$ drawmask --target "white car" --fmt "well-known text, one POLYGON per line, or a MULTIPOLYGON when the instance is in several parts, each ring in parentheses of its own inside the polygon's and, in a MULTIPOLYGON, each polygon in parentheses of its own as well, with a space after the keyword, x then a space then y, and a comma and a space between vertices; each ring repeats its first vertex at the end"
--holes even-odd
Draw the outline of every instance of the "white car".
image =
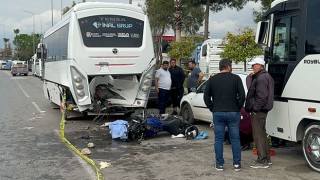
MULTIPOLYGON (((207 122, 211 123, 212 121, 212 113, 206 106, 203 99, 203 96, 207 82, 208 81, 205 81, 197 88, 195 92, 192 92, 183 97, 180 103, 181 111, 182 118, 192 124, 194 124, 196 120, 206 121, 207 122)), ((241 79, 244 86, 245 92, 246 94, 247 92, 246 83, 246 79, 247 75, 245 74, 236 74, 239 75, 241 79)))

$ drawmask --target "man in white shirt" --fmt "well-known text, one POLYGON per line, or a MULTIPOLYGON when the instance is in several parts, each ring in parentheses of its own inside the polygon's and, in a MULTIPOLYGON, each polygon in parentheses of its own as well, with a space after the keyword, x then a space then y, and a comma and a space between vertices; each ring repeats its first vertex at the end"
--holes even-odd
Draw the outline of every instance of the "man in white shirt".
POLYGON ((158 102, 159 114, 165 114, 165 110, 169 96, 170 96, 171 80, 171 76, 169 70, 168 72, 169 62, 167 61, 163 61, 162 66, 161 68, 156 71, 155 79, 154 82, 156 91, 158 94, 158 102))

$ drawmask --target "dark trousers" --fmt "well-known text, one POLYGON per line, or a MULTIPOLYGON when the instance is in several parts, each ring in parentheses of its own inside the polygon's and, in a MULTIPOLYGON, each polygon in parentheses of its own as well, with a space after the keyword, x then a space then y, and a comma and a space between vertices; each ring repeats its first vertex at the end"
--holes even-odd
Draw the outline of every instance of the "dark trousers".
POLYGON ((171 95, 171 99, 173 106, 173 108, 178 107, 180 107, 180 102, 183 96, 184 90, 183 88, 177 89, 179 88, 175 88, 170 90, 171 95))
POLYGON ((165 109, 167 104, 170 92, 170 90, 167 90, 159 88, 158 98, 158 102, 159 114, 163 114, 165 113, 165 109))
POLYGON ((251 113, 251 121, 253 134, 253 138, 254 142, 256 145, 258 157, 257 160, 259 163, 263 163, 270 159, 270 148, 267 136, 266 129, 266 121, 267 113, 259 112, 257 113, 251 113))

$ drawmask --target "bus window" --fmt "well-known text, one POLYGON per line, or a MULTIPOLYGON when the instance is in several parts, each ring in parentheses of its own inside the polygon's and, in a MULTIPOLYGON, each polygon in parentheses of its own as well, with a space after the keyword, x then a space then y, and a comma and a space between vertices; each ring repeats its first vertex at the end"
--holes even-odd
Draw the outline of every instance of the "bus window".
POLYGON ((272 61, 276 62, 279 61, 285 61, 287 58, 286 52, 288 52, 288 46, 289 48, 288 42, 289 44, 288 36, 289 18, 285 18, 283 19, 276 19, 275 24, 275 31, 274 37, 273 56, 272 61))
POLYGON ((297 59, 297 52, 298 30, 298 16, 294 16, 290 17, 286 17, 282 19, 276 19, 275 22, 275 31, 273 43, 274 43, 273 50, 273 56, 272 61, 275 62, 292 61, 296 61, 297 59))
POLYGON ((320 22, 319 15, 320 15, 319 11, 320 1, 318 0, 309 0, 308 3, 307 17, 306 32, 305 52, 307 54, 319 54, 320 52, 320 22))
POLYGON ((298 33, 298 23, 299 25, 298 17, 296 16, 292 16, 294 17, 291 17, 290 36, 289 47, 289 61, 297 61, 297 49, 298 33))
POLYGON ((84 45, 87 47, 141 47, 142 45, 143 35, 144 21, 137 19, 129 17, 116 15, 101 15, 97 16, 91 16, 79 19, 79 23, 83 40, 84 45))

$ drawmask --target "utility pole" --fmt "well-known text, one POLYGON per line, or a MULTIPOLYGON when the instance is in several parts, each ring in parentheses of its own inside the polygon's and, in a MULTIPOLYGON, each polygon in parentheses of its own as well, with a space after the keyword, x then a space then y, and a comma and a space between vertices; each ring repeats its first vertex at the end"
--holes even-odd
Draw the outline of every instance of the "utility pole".
POLYGON ((35 14, 32 12, 24 10, 24 11, 33 15, 33 30, 32 34, 33 38, 33 54, 35 54, 35 19, 34 18, 35 14))
POLYGON ((51 11, 52 19, 51 17, 52 23, 52 28, 53 26, 53 1, 51 0, 51 11))

